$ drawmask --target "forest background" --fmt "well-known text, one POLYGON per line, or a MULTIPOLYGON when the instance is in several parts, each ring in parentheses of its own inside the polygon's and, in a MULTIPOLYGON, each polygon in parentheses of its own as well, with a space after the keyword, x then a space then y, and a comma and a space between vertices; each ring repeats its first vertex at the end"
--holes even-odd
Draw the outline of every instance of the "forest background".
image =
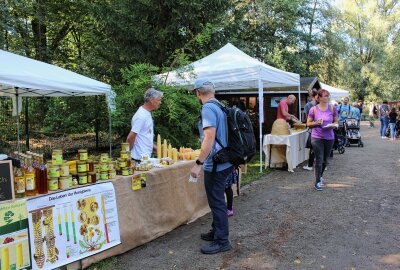
MULTIPOLYGON (((143 101, 143 92, 152 84, 151 75, 180 68, 213 52, 229 42, 251 56, 277 68, 296 73, 303 77, 317 76, 321 81, 330 85, 350 90, 352 99, 376 100, 400 100, 400 3, 395 0, 347 0, 334 2, 326 0, 123 0, 3 0, 0 4, 0 48, 5 50, 59 66, 110 84, 117 94, 117 110, 112 114, 113 132, 122 139, 129 132, 131 117, 143 101)), ((45 132, 83 133, 108 130, 108 111, 104 97, 74 98, 29 98, 27 107, 29 111, 29 129, 45 132)), ((168 86, 157 85, 165 94, 161 108, 154 112, 155 132, 162 134, 176 146, 185 145, 194 145, 198 142, 194 135, 200 105, 190 92, 168 86)), ((4 105, 0 114, 8 114, 4 105)))

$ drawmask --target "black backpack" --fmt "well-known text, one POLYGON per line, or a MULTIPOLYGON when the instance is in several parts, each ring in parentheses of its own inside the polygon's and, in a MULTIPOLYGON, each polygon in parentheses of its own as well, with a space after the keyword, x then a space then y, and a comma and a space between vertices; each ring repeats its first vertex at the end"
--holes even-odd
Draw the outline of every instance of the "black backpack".
POLYGON ((252 124, 248 115, 237 107, 228 107, 216 101, 211 100, 210 102, 216 104, 226 115, 228 143, 227 147, 224 147, 220 141, 216 137, 216 141, 222 148, 212 157, 214 164, 229 162, 234 165, 237 166, 248 163, 256 153, 256 141, 252 126, 252 124))

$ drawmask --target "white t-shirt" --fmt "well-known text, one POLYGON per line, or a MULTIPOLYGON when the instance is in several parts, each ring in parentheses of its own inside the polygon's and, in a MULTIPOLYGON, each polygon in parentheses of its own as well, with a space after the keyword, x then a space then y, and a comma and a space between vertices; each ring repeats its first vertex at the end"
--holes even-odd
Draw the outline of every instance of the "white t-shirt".
POLYGON ((131 123, 131 127, 132 125, 131 131, 137 134, 134 146, 131 151, 131 157, 135 159, 140 160, 143 154, 147 153, 150 157, 153 151, 153 141, 154 135, 153 124, 153 120, 150 112, 145 109, 141 106, 137 111, 132 118, 131 123))

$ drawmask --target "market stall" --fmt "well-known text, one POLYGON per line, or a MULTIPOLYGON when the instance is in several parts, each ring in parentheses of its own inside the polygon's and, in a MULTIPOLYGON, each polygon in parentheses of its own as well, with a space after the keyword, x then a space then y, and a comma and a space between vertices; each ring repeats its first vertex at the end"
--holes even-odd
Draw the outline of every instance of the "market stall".
MULTIPOLYGON (((22 97, 69 97, 99 95, 106 95, 109 108, 110 111, 114 110, 115 106, 114 102, 115 94, 112 90, 110 85, 98 81, 59 67, 42 62, 5 51, 0 50, 0 96, 7 96, 13 98, 13 110, 16 116, 20 115, 21 107, 21 101, 22 97)), ((19 126, 19 116, 17 119, 18 150, 20 153, 19 140, 20 135, 19 126)), ((110 140, 110 155, 111 153, 111 118, 109 118, 110 140)))
POLYGON ((309 150, 305 147, 308 135, 308 131, 304 130, 299 132, 295 132, 289 135, 273 135, 269 134, 264 136, 263 146, 263 150, 265 155, 265 166, 272 168, 279 168, 287 166, 289 172, 293 172, 297 165, 308 159, 309 155, 309 150))

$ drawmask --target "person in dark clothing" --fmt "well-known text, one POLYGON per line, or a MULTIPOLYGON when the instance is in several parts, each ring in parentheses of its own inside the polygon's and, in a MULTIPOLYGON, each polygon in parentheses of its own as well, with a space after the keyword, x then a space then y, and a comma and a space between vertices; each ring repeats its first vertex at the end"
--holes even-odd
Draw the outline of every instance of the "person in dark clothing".
POLYGON ((394 108, 393 106, 389 114, 389 123, 391 139, 390 140, 394 141, 396 140, 396 136, 395 131, 396 123, 398 115, 396 112, 395 106, 394 108))
MULTIPOLYGON (((309 111, 313 106, 317 105, 316 96, 317 98, 318 91, 314 88, 310 91, 309 92, 309 96, 311 100, 305 105, 304 112, 307 117, 309 112, 309 111)), ((312 171, 315 157, 313 149, 311 144, 309 144, 309 150, 310 148, 308 163, 305 167, 304 165, 302 169, 312 171)), ((311 127, 309 127, 309 135, 307 136, 311 136, 311 127)))

